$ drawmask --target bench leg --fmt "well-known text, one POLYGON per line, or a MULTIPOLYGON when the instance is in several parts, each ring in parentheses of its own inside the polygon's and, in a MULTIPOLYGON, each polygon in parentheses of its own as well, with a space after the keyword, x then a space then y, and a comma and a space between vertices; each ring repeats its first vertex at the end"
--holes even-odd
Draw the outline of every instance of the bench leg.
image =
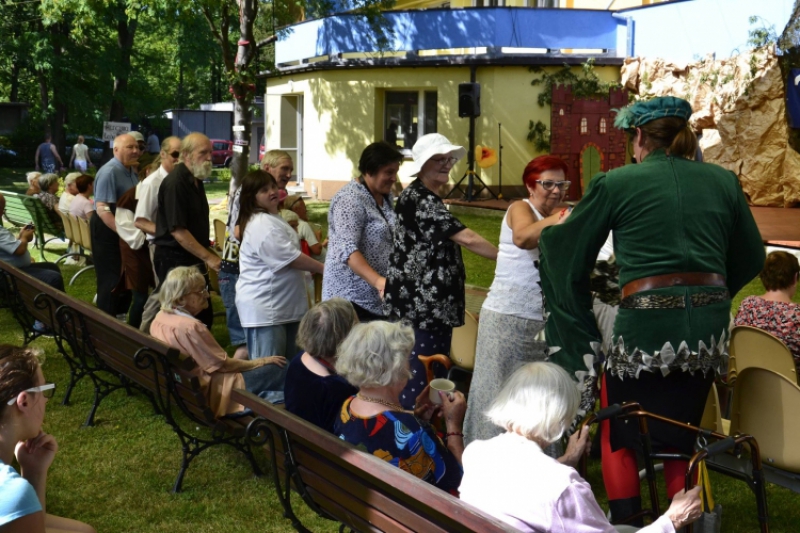
POLYGON ((74 274, 73 276, 70 280, 69 285, 72 286, 79 276, 85 272, 86 272, 95 268, 94 264, 88 266, 84 267, 74 274))

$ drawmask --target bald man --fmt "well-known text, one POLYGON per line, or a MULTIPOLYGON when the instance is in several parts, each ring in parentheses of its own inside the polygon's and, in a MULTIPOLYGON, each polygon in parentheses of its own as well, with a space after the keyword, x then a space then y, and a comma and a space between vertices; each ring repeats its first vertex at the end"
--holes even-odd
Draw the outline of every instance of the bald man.
POLYGON ((137 185, 138 179, 135 168, 141 153, 137 141, 130 134, 122 134, 115 138, 113 149, 114 157, 97 171, 94 186, 96 212, 90 220, 92 252, 96 259, 95 264, 97 283, 97 307, 108 314, 124 320, 131 302, 130 292, 114 292, 121 276, 121 262, 119 242, 115 221, 116 202, 127 190, 137 185))

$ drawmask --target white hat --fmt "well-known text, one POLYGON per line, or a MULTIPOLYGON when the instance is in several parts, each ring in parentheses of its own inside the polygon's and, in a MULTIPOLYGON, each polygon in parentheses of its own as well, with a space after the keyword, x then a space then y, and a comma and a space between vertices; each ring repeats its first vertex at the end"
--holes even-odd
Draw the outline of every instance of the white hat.
POLYGON ((142 133, 138 131, 131 131, 127 133, 134 138, 137 142, 144 142, 145 140, 142 133))
POLYGON ((460 160, 466 156, 466 149, 462 146, 454 145, 443 135, 437 133, 425 134, 417 140, 412 149, 412 153, 413 161, 409 164, 410 176, 417 176, 424 164, 432 157, 436 155, 448 154, 460 160))

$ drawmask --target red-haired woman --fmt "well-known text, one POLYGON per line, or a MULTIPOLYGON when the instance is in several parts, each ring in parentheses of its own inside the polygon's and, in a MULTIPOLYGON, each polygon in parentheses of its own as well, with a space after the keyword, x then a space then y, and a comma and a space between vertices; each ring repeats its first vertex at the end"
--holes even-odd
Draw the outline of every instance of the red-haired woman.
POLYGON ((566 178, 568 167, 560 158, 552 156, 540 156, 531 161, 523 171, 523 180, 530 198, 511 204, 501 224, 500 243, 494 280, 487 298, 481 310, 476 351, 476 358, 465 423, 465 442, 490 439, 503 431, 485 417, 484 413, 498 394, 503 383, 517 368, 529 362, 544 361, 547 354, 547 344, 535 339, 544 328, 543 303, 538 266, 539 256, 538 243, 542 230, 566 219, 570 211, 559 208, 570 185, 566 178))

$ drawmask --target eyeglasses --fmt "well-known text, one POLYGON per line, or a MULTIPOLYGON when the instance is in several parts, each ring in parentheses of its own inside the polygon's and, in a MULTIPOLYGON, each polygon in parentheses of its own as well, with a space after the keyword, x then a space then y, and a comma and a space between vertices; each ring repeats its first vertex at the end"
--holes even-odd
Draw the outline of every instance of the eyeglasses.
POLYGON ((442 166, 446 166, 450 164, 454 165, 458 160, 458 158, 454 157, 446 157, 442 158, 431 158, 430 160, 442 166))
POLYGON ((179 159, 180 153, 179 151, 175 151, 168 154, 168 155, 175 159, 179 159))
MULTIPOLYGON (((54 396, 56 385, 55 383, 50 383, 39 386, 30 388, 20 392, 26 392, 30 393, 41 392, 45 398, 51 398, 54 396)), ((7 402, 7 405, 13 405, 17 399, 19 393, 7 402)))
POLYGON ((209 287, 207 286, 200 290, 194 291, 193 291, 187 294, 198 294, 203 295, 204 293, 207 297, 209 294, 209 287))
POLYGON ((542 180, 534 180, 541 185, 545 191, 552 191, 556 187, 561 191, 568 189, 572 181, 564 181, 542 180))

